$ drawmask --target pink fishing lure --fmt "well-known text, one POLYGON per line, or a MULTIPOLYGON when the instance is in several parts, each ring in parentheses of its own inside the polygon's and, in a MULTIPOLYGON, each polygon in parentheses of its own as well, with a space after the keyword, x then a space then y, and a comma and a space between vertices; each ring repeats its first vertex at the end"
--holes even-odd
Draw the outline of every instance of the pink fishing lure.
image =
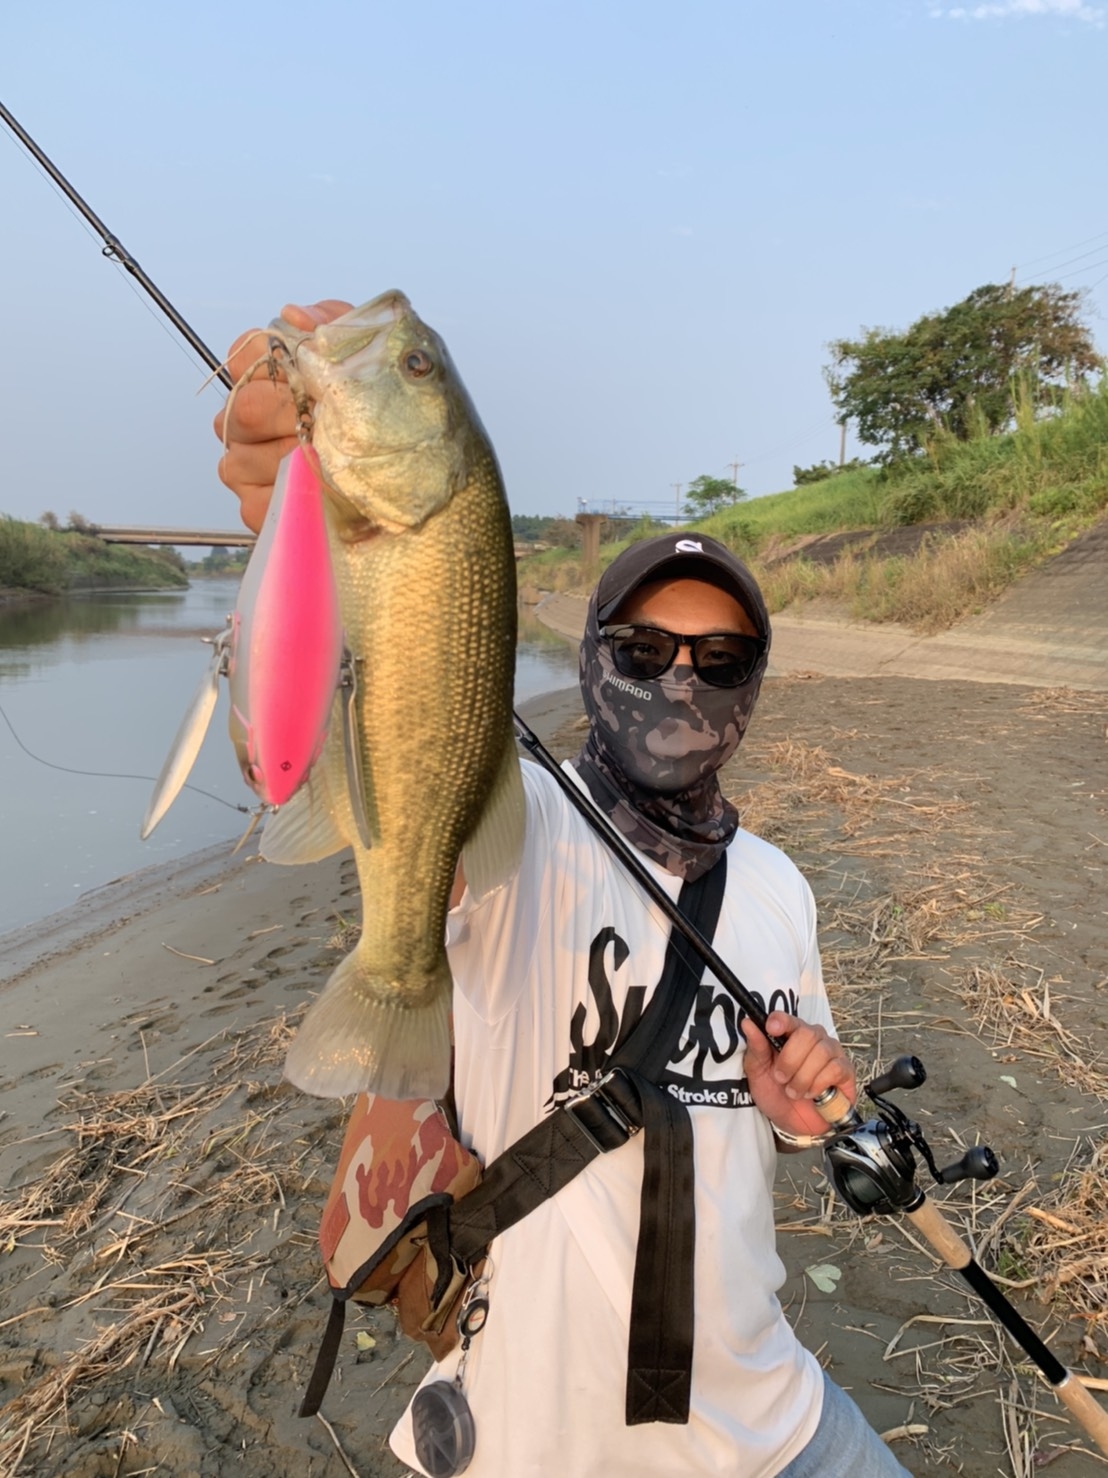
POLYGON ((303 783, 325 740, 339 678, 343 644, 340 608, 328 544, 322 486, 314 451, 298 446, 283 460, 263 527, 243 576, 233 621, 229 679, 231 705, 230 732, 245 779, 265 803, 277 806, 287 801, 303 783))

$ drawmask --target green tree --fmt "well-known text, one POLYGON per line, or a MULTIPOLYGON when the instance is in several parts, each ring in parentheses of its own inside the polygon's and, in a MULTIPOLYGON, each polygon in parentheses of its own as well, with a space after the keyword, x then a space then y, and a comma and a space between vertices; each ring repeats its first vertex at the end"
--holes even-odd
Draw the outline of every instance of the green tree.
POLYGON ((994 433, 1011 425, 1020 396, 1029 395, 1036 411, 1058 404, 1066 388, 1082 383, 1101 366, 1088 330, 1081 321, 1082 292, 1065 292, 1055 284, 1016 288, 990 284, 977 288, 955 306, 922 317, 902 333, 881 329, 864 330, 861 338, 834 340, 825 374, 838 417, 854 419, 859 440, 879 449, 879 459, 887 462, 920 451, 939 433, 964 441, 981 432, 994 433))
POLYGON ((163 560, 184 574, 187 569, 186 560, 175 546, 163 544, 162 545, 150 547, 149 553, 163 560))
POLYGON ((561 548, 575 548, 580 546, 582 533, 581 527, 572 520, 564 517, 552 517, 548 522, 544 535, 544 541, 554 547, 561 548))
POLYGON ((745 499, 746 493, 731 480, 701 475, 688 484, 684 512, 691 517, 703 517, 745 499))
POLYGON ((206 574, 215 575, 233 571, 241 567, 249 551, 221 546, 211 546, 208 554, 199 560, 198 565, 206 574))
POLYGON ((518 542, 540 542, 545 540, 547 527, 551 521, 550 516, 526 515, 512 515, 511 524, 514 537, 518 542))

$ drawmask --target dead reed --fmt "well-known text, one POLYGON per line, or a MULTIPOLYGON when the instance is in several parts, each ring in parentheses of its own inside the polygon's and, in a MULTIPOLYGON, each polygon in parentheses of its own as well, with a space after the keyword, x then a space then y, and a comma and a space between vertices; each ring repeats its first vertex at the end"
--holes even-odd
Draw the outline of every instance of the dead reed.
MULTIPOLYGON (((244 1031, 222 1034, 163 1072, 126 1091, 103 1093, 79 1083, 70 1086, 63 1104, 66 1145, 46 1168, 0 1207, 0 1247, 38 1255, 65 1275, 65 1293, 13 1317, 37 1319, 47 1349, 69 1329, 74 1310, 89 1307, 95 1333, 28 1370, 19 1394, 0 1412, 0 1474, 36 1472, 35 1452, 73 1425, 83 1394, 124 1370, 173 1372, 191 1343, 203 1336, 202 1361, 213 1364, 262 1312, 261 1292, 272 1269, 272 1246, 289 1199, 308 1193, 321 1200, 319 1143, 336 1128, 337 1106, 309 1103, 280 1084, 277 1070, 293 1028, 284 1014, 244 1031), (166 1234, 180 1251, 164 1257, 166 1234)), ((284 1234, 296 1239, 302 1235, 290 1224, 284 1234)))

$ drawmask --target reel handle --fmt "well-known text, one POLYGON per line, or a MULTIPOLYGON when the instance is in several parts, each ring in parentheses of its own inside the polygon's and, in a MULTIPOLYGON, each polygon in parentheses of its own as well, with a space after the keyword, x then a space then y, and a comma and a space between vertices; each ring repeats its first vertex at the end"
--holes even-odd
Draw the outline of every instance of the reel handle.
POLYGON ((987 1180, 996 1176, 999 1171, 999 1164, 993 1151, 987 1146, 979 1145, 973 1147, 958 1161, 940 1170, 937 1175, 937 1180, 943 1184, 950 1184, 966 1179, 987 1180))
POLYGON ((872 1098, 887 1093, 893 1089, 903 1089, 910 1090, 920 1087, 926 1080, 926 1071, 921 1061, 916 1056, 904 1055, 896 1059, 886 1071, 871 1081, 866 1087, 867 1095, 872 1098))

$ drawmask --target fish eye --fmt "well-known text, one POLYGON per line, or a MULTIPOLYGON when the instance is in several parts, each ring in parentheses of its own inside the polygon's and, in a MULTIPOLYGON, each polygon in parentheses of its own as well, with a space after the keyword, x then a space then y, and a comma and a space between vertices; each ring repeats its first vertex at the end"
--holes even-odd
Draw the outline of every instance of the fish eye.
POLYGON ((403 358, 402 365, 405 374, 411 379, 422 379, 431 373, 435 367, 434 361, 424 351, 416 349, 410 352, 403 358))

